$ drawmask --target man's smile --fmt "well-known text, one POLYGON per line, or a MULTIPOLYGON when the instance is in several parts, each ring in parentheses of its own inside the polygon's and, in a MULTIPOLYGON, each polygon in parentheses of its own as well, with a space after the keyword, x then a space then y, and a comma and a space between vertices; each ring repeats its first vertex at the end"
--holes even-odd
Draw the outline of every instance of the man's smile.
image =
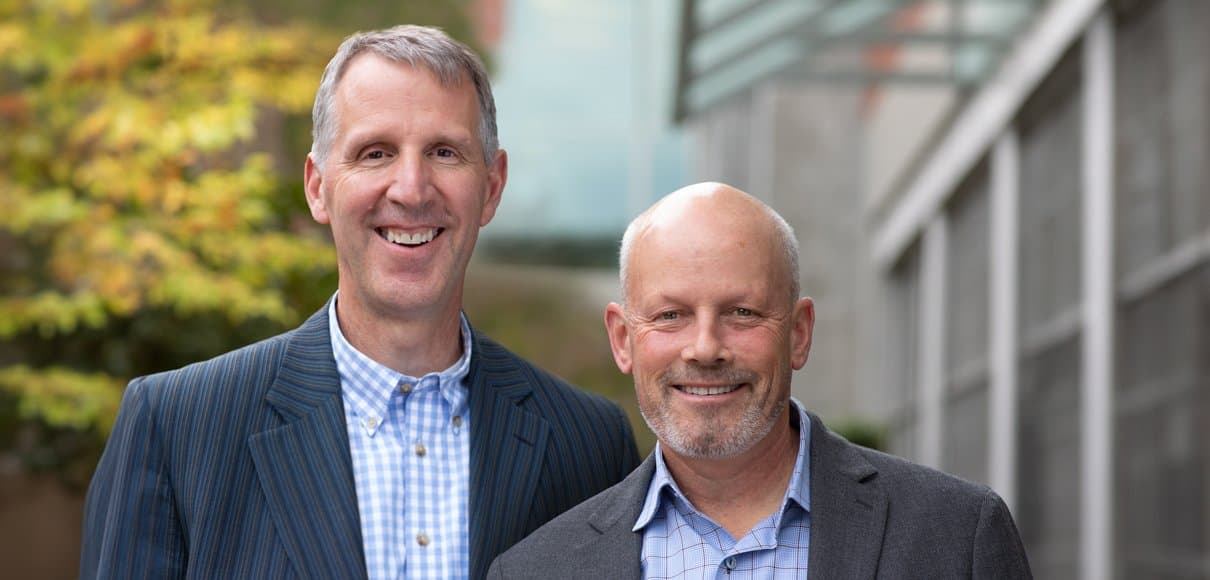
POLYGON ((713 396, 726 394, 734 391, 740 388, 741 384, 731 384, 729 385, 673 385, 673 387, 682 392, 693 395, 706 396, 713 396))
POLYGON ((426 244, 434 239, 446 230, 443 228, 426 228, 411 232, 397 228, 381 227, 375 229, 379 236, 391 243, 398 245, 409 246, 418 246, 426 244))

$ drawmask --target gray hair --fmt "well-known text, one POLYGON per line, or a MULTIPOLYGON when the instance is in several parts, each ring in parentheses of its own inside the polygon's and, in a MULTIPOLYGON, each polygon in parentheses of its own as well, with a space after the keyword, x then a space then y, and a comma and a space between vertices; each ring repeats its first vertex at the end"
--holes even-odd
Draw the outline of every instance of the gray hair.
MULTIPOLYGON (((796 300, 800 294, 799 271, 799 244, 793 229, 783 217, 767 205, 754 198, 751 198, 762 210, 772 226, 779 247, 790 279, 789 293, 791 301, 796 300)), ((661 200, 632 220, 625 231, 619 248, 619 274, 624 304, 627 300, 629 291, 629 277, 628 264, 636 238, 648 227, 652 215, 662 202, 661 200)))
POLYGON ((479 133, 486 165, 490 165, 496 156, 498 145, 495 104, 486 70, 480 58, 464 44, 452 39, 438 28, 409 25, 402 25, 379 31, 359 32, 345 39, 325 69, 316 95, 313 110, 313 141, 311 152, 318 166, 322 166, 335 139, 336 127, 335 95, 338 84, 354 57, 366 51, 376 54, 394 62, 424 67, 436 74, 443 86, 458 86, 469 77, 476 91, 479 105, 479 133))

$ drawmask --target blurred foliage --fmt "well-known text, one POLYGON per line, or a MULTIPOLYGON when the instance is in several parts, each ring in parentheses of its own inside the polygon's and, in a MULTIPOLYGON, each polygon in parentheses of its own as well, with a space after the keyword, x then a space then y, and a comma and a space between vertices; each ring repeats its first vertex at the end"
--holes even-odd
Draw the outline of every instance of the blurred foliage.
POLYGON ((391 2, 331 0, 221 0, 217 3, 224 12, 237 12, 249 15, 260 22, 268 24, 302 20, 322 25, 326 28, 348 34, 358 30, 380 29, 404 23, 439 27, 451 36, 467 44, 479 54, 490 67, 490 54, 476 42, 467 14, 475 0, 396 0, 391 2))
POLYGON ((280 187, 269 156, 258 152, 258 123, 268 113, 304 113, 309 109, 323 65, 339 38, 302 25, 259 26, 247 19, 218 17, 204 0, 176 0, 163 3, 9 0, 0 5, 0 144, 0 292, 0 440, 29 467, 54 470, 74 481, 87 476, 113 419, 125 381, 135 375, 161 370, 215 354, 292 325, 326 298, 334 286, 334 254, 323 231, 309 226, 300 191, 280 187))
POLYGON ((829 429, 855 444, 884 452, 888 450, 888 433, 885 427, 879 423, 869 420, 854 418, 840 420, 828 425, 829 429))
POLYGON ((0 463, 53 474, 77 489, 86 484, 114 418, 124 385, 131 377, 184 366, 291 328, 330 297, 336 285, 335 258, 326 229, 311 222, 302 193, 302 161, 310 145, 309 110, 323 66, 343 37, 355 31, 408 23, 438 26, 477 49, 466 10, 474 0, 409 0, 387 3, 364 0, 55 0, 0 0, 0 185, 0 374, 0 463))

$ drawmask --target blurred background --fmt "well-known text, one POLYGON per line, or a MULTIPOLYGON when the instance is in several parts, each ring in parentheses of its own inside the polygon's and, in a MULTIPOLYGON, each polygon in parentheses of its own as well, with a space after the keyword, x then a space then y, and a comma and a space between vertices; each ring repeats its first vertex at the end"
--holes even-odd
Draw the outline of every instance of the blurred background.
POLYGON ((310 107, 322 68, 344 35, 405 22, 440 26, 484 55, 494 78, 502 146, 510 152, 510 178, 497 219, 485 230, 468 277, 466 310, 474 325, 549 370, 626 406, 645 453, 654 442, 636 410, 631 382, 614 368, 601 322, 604 303, 618 299, 616 243, 629 220, 660 196, 689 182, 719 179, 770 202, 794 226, 802 246, 802 287, 817 300, 818 321, 811 361, 795 377, 794 394, 834 428, 860 442, 993 486, 1011 505, 1038 578, 1210 579, 1210 58, 1210 1, 1189 0, 472 0, 378 2, 286 0, 6 0, 0 4, 0 557, 13 578, 74 578, 84 492, 128 379, 197 361, 291 328, 324 303, 335 287, 334 255, 326 232, 311 221, 302 196, 302 161, 310 144, 310 107))

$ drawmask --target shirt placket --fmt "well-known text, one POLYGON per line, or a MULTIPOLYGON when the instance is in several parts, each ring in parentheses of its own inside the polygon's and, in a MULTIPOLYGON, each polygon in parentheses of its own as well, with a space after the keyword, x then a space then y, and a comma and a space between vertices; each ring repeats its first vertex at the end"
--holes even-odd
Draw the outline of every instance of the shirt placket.
POLYGON ((405 432, 404 449, 407 480, 407 535, 405 542, 415 557, 410 559, 409 569, 430 577, 440 559, 441 543, 445 540, 440 535, 434 507, 438 499, 439 476, 432 447, 435 443, 429 422, 442 415, 437 377, 430 376, 421 379, 406 396, 405 407, 405 432))

